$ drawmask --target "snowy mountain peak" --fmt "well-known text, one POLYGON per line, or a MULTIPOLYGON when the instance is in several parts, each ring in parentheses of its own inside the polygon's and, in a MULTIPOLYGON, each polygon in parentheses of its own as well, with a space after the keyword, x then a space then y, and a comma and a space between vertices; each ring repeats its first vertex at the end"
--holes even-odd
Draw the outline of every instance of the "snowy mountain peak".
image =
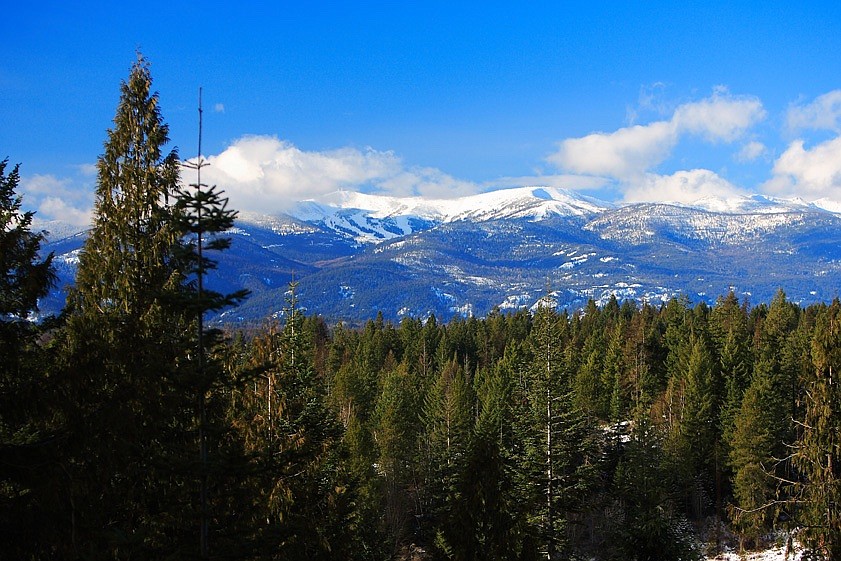
POLYGON ((613 207, 611 204, 582 196, 572 191, 550 187, 534 186, 500 190, 462 198, 451 201, 441 201, 441 206, 447 209, 447 221, 467 219, 479 221, 509 218, 523 218, 537 220, 542 220, 552 216, 588 216, 596 214, 613 207))
POLYGON ((779 198, 763 195, 756 194, 752 195, 725 198, 719 197, 708 197, 700 199, 689 205, 679 205, 691 208, 726 214, 776 214, 819 210, 837 213, 841 210, 841 204, 824 199, 810 203, 798 197, 792 198, 779 198))
POLYGON ((300 202, 293 209, 284 225, 273 225, 273 229, 288 230, 309 227, 319 228, 335 233, 357 245, 376 244, 432 228, 441 224, 465 221, 477 223, 498 220, 523 220, 537 222, 557 217, 580 220, 585 230, 603 222, 626 221, 642 224, 635 232, 644 238, 653 232, 653 224, 666 221, 675 230, 700 229, 707 238, 713 219, 716 231, 724 229, 728 232, 727 239, 739 239, 749 230, 764 229, 770 231, 802 214, 825 213, 841 214, 841 204, 826 199, 810 203, 798 198, 785 199, 762 195, 702 198, 692 203, 640 203, 620 206, 586 197, 574 191, 545 186, 526 186, 448 199, 427 199, 420 197, 397 197, 346 191, 337 191, 319 198, 300 202), (745 218, 732 222, 738 215, 745 218), (703 217, 711 213, 719 217, 703 217))
POLYGON ((320 198, 299 202, 290 214, 296 219, 316 224, 338 231, 360 243, 376 243, 431 227, 437 224, 466 220, 477 222, 504 219, 543 220, 552 216, 565 216, 588 217, 610 209, 613 205, 585 197, 571 191, 550 187, 535 186, 507 189, 450 199, 426 199, 419 197, 395 197, 344 191, 338 191, 320 198))

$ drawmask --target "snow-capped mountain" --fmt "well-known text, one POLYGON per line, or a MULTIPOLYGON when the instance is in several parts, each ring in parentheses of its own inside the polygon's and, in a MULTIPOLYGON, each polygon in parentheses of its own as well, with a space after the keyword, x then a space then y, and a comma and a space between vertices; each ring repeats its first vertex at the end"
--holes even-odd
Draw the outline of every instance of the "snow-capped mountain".
MULTIPOLYGON (((545 187, 525 187, 448 200, 431 200, 339 192, 322 199, 300 202, 287 215, 267 216, 243 212, 231 232, 232 248, 223 254, 213 282, 219 290, 250 289, 253 296, 243 305, 222 314, 222 321, 257 320, 284 308, 286 287, 293 276, 298 282, 298 301, 312 313, 319 313, 331 320, 362 321, 381 311, 388 319, 433 314, 442 319, 460 315, 485 315, 491 310, 530 307, 550 289, 559 305, 575 309, 592 299, 602 304, 612 297, 660 302, 681 294, 693 300, 712 301, 731 290, 755 303, 768 301, 779 288, 785 289, 790 299, 803 303, 832 300, 841 285, 841 217, 832 201, 785 200, 762 196, 702 200, 692 205, 657 203, 615 205, 590 199, 573 192, 545 187)), ((83 235, 52 240, 45 250, 54 251, 62 283, 71 283, 83 235)), ((63 297, 58 289, 42 304, 45 311, 58 311, 63 297)))
POLYGON ((524 187, 450 199, 424 199, 419 197, 399 198, 342 191, 331 194, 318 201, 310 200, 298 203, 289 214, 296 219, 326 227, 361 244, 376 243, 428 229, 439 224, 463 220, 478 222, 491 220, 514 219, 540 220, 552 216, 592 216, 614 206, 584 197, 570 191, 547 187, 524 187))

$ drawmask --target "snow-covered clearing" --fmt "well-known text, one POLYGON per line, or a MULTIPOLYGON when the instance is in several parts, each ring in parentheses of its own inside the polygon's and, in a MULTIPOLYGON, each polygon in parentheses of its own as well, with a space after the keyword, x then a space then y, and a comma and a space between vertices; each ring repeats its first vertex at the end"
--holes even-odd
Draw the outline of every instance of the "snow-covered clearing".
POLYGON ((803 558, 803 551, 796 547, 787 552, 785 546, 780 546, 768 550, 757 552, 746 552, 740 555, 738 552, 730 552, 711 557, 707 557, 708 561, 801 561, 803 558))

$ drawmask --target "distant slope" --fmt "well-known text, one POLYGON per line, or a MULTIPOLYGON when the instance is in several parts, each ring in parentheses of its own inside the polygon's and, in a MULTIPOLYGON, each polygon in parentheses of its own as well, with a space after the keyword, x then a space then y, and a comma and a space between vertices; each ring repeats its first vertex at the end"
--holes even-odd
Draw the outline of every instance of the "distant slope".
MULTIPOLYGON (((221 291, 245 287, 253 292, 247 303, 220 316, 223 321, 259 321, 283 308, 289 280, 299 280, 298 299, 302 306, 331 320, 363 321, 381 310, 388 319, 434 314, 441 319, 472 314, 482 316, 494 308, 532 307, 549 287, 561 307, 577 308, 591 298, 604 303, 610 296, 659 302, 683 293, 693 300, 711 301, 731 289, 754 302, 768 301, 781 286, 795 302, 825 301, 837 296, 841 280, 841 218, 830 201, 807 202, 757 196, 732 199, 705 199, 693 205, 643 203, 617 206, 582 197, 573 192, 543 187, 526 187, 449 200, 400 199, 340 191, 322 200, 298 203, 288 215, 272 216, 243 213, 230 234, 234 245, 223 255, 212 282, 221 291)), ((50 242, 44 250, 54 251, 62 283, 71 282, 84 233, 50 242)), ((42 303, 45 311, 59 310, 64 297, 56 291, 42 303)))

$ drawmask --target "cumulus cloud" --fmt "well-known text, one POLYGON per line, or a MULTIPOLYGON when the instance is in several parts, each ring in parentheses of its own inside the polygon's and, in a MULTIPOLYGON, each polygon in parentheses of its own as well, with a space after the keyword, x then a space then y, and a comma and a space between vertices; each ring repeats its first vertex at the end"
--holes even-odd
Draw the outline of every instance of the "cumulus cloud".
POLYGON ((270 136, 247 136, 236 141, 220 154, 206 158, 210 164, 202 181, 217 185, 228 193, 234 206, 241 209, 268 212, 282 211, 301 200, 314 198, 339 190, 360 190, 398 196, 454 197, 477 192, 479 187, 474 183, 458 180, 434 168, 406 167, 401 158, 392 152, 369 149, 344 148, 326 151, 304 151, 288 142, 270 136))
POLYGON ((670 122, 656 122, 648 125, 637 125, 620 129, 612 133, 595 133, 579 138, 566 139, 560 143, 559 151, 549 157, 548 161, 562 169, 576 173, 608 176, 616 178, 621 178, 639 175, 647 169, 662 162, 670 153, 677 139, 676 131, 670 122))
POLYGON ((63 196, 67 196, 75 193, 71 188, 71 180, 66 178, 60 179, 50 175, 37 174, 21 179, 21 189, 25 196, 32 196, 36 197, 49 194, 59 194, 63 196))
POLYGON ((733 142, 742 136, 745 131, 766 117, 766 113, 762 106, 761 102, 758 98, 747 96, 734 96, 729 94, 726 89, 717 88, 712 96, 703 100, 682 105, 677 108, 672 119, 675 129, 680 133, 687 133, 700 136, 710 142, 733 142))
POLYGON ((656 201, 670 201, 690 204, 700 199, 709 197, 726 198, 743 195, 743 191, 710 170, 702 169, 694 169, 676 172, 670 175, 646 174, 643 179, 627 186, 625 193, 625 202, 656 201))
POLYGON ((682 136, 687 135, 699 136, 710 142, 732 142, 738 139, 751 127, 765 118, 766 114, 759 99, 752 97, 731 95, 725 89, 717 88, 709 98, 678 106, 669 120, 623 128, 611 133, 599 132, 578 138, 566 139, 559 144, 559 150, 546 159, 563 170, 584 174, 606 176, 624 181, 637 181, 649 170, 666 160, 682 136))
POLYGON ((73 225, 82 227, 90 225, 92 217, 91 208, 79 208, 70 204, 65 200, 55 197, 47 197, 41 201, 38 207, 38 217, 45 220, 59 220, 73 225))
POLYGON ((21 191, 25 208, 36 209, 38 220, 58 220, 78 226, 86 226, 90 224, 93 204, 93 190, 79 184, 68 178, 57 178, 51 175, 35 175, 21 179, 21 191))
POLYGON ((758 141, 751 141, 746 143, 735 156, 735 159, 740 162, 750 162, 754 161, 767 153, 767 147, 762 143, 758 141))
POLYGON ((793 131, 805 129, 826 130, 841 132, 841 90, 834 90, 820 96, 810 103, 806 104, 792 104, 789 108, 787 114, 787 126, 793 131))
POLYGON ((435 168, 423 167, 415 167, 403 171, 392 177, 385 177, 379 178, 373 182, 379 193, 400 196, 420 195, 429 198, 451 198, 478 193, 478 186, 471 182, 457 179, 435 168))
POLYGON ((841 190, 841 137, 837 137, 821 143, 810 149, 805 148, 803 140, 797 140, 791 143, 784 153, 776 161, 773 168, 773 178, 764 185, 764 189, 770 192, 783 195, 795 195, 815 199, 824 197, 839 201, 841 190))
POLYGON ((213 108, 214 112, 219 113, 223 113, 225 112, 225 108, 224 104, 220 103, 216 103, 213 108))

